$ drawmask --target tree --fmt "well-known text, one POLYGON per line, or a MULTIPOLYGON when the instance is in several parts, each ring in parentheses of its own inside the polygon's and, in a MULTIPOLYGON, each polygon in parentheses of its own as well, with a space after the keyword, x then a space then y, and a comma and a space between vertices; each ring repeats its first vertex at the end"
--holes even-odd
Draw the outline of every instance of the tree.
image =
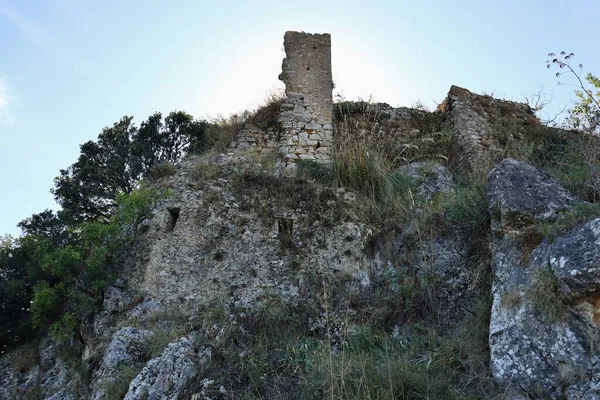
POLYGON ((182 111, 173 111, 163 121, 162 114, 158 112, 152 115, 142 123, 132 142, 132 154, 140 164, 139 168, 145 178, 149 177, 152 166, 161 163, 175 163, 181 160, 184 154, 201 154, 206 148, 206 132, 209 125, 206 121, 194 120, 191 115, 182 111))
POLYGON ((124 117, 111 127, 104 128, 98 138, 98 142, 89 141, 80 146, 81 152, 77 161, 67 169, 60 170, 60 175, 55 180, 55 187, 52 191, 57 202, 62 206, 63 210, 70 214, 75 222, 79 222, 98 219, 107 219, 114 207, 116 195, 121 192, 128 193, 135 188, 140 172, 130 164, 131 158, 131 138, 136 130, 131 117, 124 117))
POLYGON ((191 115, 182 111, 171 112, 163 121, 162 113, 155 113, 142 123, 138 130, 133 123, 133 118, 126 116, 112 126, 104 128, 97 141, 89 141, 80 146, 81 152, 77 162, 66 169, 60 170, 60 175, 54 180, 55 186, 52 192, 64 211, 71 216, 74 222, 101 220, 107 220, 115 207, 117 195, 121 193, 129 193, 136 188, 142 178, 149 178, 154 165, 165 162, 176 163, 186 154, 203 152, 206 146, 206 131, 209 125, 206 121, 194 120, 191 115))
POLYGON ((39 214, 33 214, 16 225, 21 228, 24 235, 34 235, 43 236, 49 238, 54 246, 59 246, 65 244, 69 239, 69 234, 67 230, 67 227, 70 221, 68 214, 62 210, 56 213, 51 210, 47 209, 39 214))
POLYGON ((175 162, 179 161, 183 155, 184 148, 186 148, 188 153, 199 154, 205 150, 205 136, 208 124, 206 121, 195 121, 191 115, 182 111, 176 111, 170 113, 165 119, 165 125, 166 129, 164 146, 166 158, 161 161, 175 162))
POLYGON ((31 248, 22 244, 22 239, 13 239, 9 237, 0 238, 0 353, 17 344, 32 338, 35 333, 31 329, 29 309, 31 299, 33 292, 33 285, 38 279, 43 278, 43 272, 33 266, 33 262, 30 256, 31 248))

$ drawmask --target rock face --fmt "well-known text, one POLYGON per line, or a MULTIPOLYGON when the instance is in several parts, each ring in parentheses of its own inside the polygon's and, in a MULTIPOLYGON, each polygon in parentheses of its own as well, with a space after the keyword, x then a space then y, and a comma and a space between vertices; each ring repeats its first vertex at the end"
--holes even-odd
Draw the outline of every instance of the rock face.
POLYGON ((559 213, 568 209, 579 201, 552 178, 546 174, 527 164, 511 159, 507 159, 502 162, 490 173, 488 182, 488 195, 490 212, 493 218, 492 223, 492 229, 496 232, 518 230, 536 223, 544 222, 553 218, 559 213))
POLYGON ((557 238, 553 244, 549 254, 550 266, 556 276, 564 285, 564 294, 569 299, 578 299, 593 295, 600 292, 600 219, 595 219, 575 229, 570 232, 557 238))
POLYGON ((576 312, 569 311, 569 306, 578 302, 585 302, 584 296, 599 289, 597 276, 592 273, 597 270, 600 251, 597 219, 558 237, 553 243, 530 234, 533 223, 552 222, 559 212, 567 210, 578 201, 554 180, 530 166, 513 160, 505 160, 490 173, 488 195, 493 234, 492 253, 493 285, 493 301, 490 328, 491 373, 498 382, 517 384, 531 395, 574 398, 598 398, 600 371, 598 367, 599 358, 595 353, 593 339, 598 333, 598 325, 576 312))
POLYGON ((0 399, 30 399, 37 398, 57 400, 76 400, 84 395, 86 388, 80 387, 78 373, 69 367, 69 363, 62 354, 66 350, 44 336, 39 343, 30 343, 14 350, 0 359, 0 399))
POLYGON ((8 353, 3 355, 0 359, 0 398, 5 399, 33 397, 39 396, 40 392, 39 379, 40 381, 40 367, 37 363, 37 346, 31 344, 28 349, 17 348, 8 353), (25 357, 26 363, 21 362, 25 357))
POLYGON ((450 171, 445 167, 436 163, 415 162, 400 168, 399 171, 407 175, 415 186, 417 186, 417 194, 430 201, 435 194, 442 193, 449 193, 454 192, 455 186, 454 180, 450 171))
POLYGON ((144 361, 147 357, 147 352, 146 341, 154 332, 147 330, 140 330, 130 327, 124 327, 117 331, 112 338, 104 353, 101 364, 94 374, 92 386, 93 388, 92 399, 96 400, 105 398, 105 393, 107 389, 122 372, 119 368, 121 366, 127 366, 137 362, 144 361))
MULTIPOLYGON (((365 225, 349 221, 335 221, 336 196, 332 189, 321 190, 305 183, 302 187, 295 183, 254 172, 243 175, 237 184, 230 177, 195 183, 190 177, 196 164, 191 161, 181 166, 181 174, 174 176, 172 182, 175 196, 156 210, 155 217, 146 223, 146 233, 140 236, 141 245, 130 283, 135 290, 145 294, 164 306, 174 307, 181 313, 193 315, 198 308, 220 301, 249 303, 266 291, 277 290, 281 285, 298 287, 297 270, 307 268, 349 276, 366 267, 367 260, 363 251, 369 242, 369 230, 365 225), (178 210, 176 223, 169 222, 174 209, 178 210)), ((223 158, 219 169, 246 169, 250 164, 246 161, 236 164, 235 159, 223 158)))
POLYGON ((181 338, 167 346, 161 356, 150 360, 129 386, 129 390, 124 398, 126 400, 164 400, 177 398, 190 379, 194 378, 202 365, 210 362, 211 353, 209 349, 203 348, 197 349, 192 336, 181 338))

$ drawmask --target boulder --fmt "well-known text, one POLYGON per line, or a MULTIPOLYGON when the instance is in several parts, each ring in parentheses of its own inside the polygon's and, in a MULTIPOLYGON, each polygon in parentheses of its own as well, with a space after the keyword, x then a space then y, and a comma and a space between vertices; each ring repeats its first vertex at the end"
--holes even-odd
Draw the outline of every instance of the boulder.
POLYGON ((543 222, 555 218, 557 214, 568 209, 579 201, 565 189, 552 177, 530 165, 513 159, 505 159, 489 173, 487 195, 489 202, 489 211, 492 218, 492 229, 496 234, 501 234, 505 231, 518 230, 535 223, 543 222))
POLYGON ((399 168, 398 172, 406 174, 410 178, 412 183, 417 186, 417 194, 429 200, 437 193, 449 193, 454 192, 456 186, 451 172, 445 167, 437 163, 415 162, 399 168))
POLYGON ((166 347, 161 356, 150 360, 142 370, 130 384, 125 400, 158 400, 177 399, 188 382, 198 374, 200 366, 209 362, 211 355, 210 349, 206 348, 197 349, 193 337, 189 336, 178 339, 166 347))
POLYGON ((564 294, 570 299, 582 298, 600 292, 600 218, 597 218, 557 238, 552 245, 549 255, 549 263, 555 275, 563 285, 564 294))
POLYGON ((148 357, 147 340, 154 332, 147 330, 141 330, 131 327, 123 327, 114 334, 110 342, 106 348, 100 365, 94 373, 92 386, 93 392, 91 398, 95 400, 103 399, 105 396, 105 390, 118 376, 120 367, 125 366, 130 366, 136 363, 145 361, 148 357))
POLYGON ((489 209, 494 233, 492 243, 493 300, 489 336, 492 375, 499 383, 522 388, 528 396, 550 398, 599 398, 600 394, 596 388, 600 373, 597 355, 592 351, 594 335, 599 333, 597 325, 568 310, 569 304, 563 303, 596 288, 597 284, 593 275, 598 263, 597 221, 595 220, 562 235, 553 242, 539 238, 533 241, 527 234, 534 223, 551 221, 559 213, 567 210, 579 201, 552 178, 531 166, 514 160, 505 160, 490 173, 488 184, 489 209), (551 313, 554 308, 562 312, 556 315, 551 313), (565 290, 570 293, 568 300, 564 295, 565 290))

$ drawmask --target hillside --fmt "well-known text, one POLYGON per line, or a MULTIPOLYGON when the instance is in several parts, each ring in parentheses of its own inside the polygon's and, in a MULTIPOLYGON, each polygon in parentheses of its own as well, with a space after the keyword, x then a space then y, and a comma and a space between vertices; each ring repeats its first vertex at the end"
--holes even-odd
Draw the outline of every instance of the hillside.
MULTIPOLYGON (((128 194, 118 197, 112 208, 100 201, 107 218, 74 223, 58 235, 46 230, 41 237, 56 238, 36 260, 53 279, 36 286, 30 312, 40 318, 30 338, 16 338, 3 331, 3 344, 12 347, 0 357, 0 399, 35 399, 457 399, 600 398, 599 340, 600 246, 600 142, 597 136, 544 126, 529 106, 453 87, 436 111, 362 102, 325 103, 314 98, 331 95, 331 89, 311 91, 331 83, 327 57, 310 53, 308 59, 319 58, 317 72, 322 79, 297 78, 295 66, 307 61, 290 56, 303 37, 287 33, 283 77, 288 89, 285 98, 274 100, 243 120, 219 125, 220 136, 203 135, 207 126, 194 124, 197 149, 172 162, 162 163, 128 194)), ((316 35, 313 51, 327 44, 328 35, 316 35)), ((38 233, 19 245, 41 240, 38 233)))

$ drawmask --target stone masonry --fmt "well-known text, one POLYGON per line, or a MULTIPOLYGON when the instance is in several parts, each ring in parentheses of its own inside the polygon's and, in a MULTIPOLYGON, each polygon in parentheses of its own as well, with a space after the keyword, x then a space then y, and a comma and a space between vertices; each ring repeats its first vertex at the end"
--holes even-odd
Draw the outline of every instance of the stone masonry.
POLYGON ((325 162, 330 161, 332 142, 332 91, 333 87, 331 63, 331 36, 327 34, 312 34, 301 32, 287 31, 284 37, 284 47, 286 55, 282 65, 282 72, 279 77, 286 85, 286 98, 281 106, 281 111, 278 120, 281 125, 281 133, 279 142, 278 153, 281 163, 288 167, 293 166, 293 160, 307 159, 325 162))

